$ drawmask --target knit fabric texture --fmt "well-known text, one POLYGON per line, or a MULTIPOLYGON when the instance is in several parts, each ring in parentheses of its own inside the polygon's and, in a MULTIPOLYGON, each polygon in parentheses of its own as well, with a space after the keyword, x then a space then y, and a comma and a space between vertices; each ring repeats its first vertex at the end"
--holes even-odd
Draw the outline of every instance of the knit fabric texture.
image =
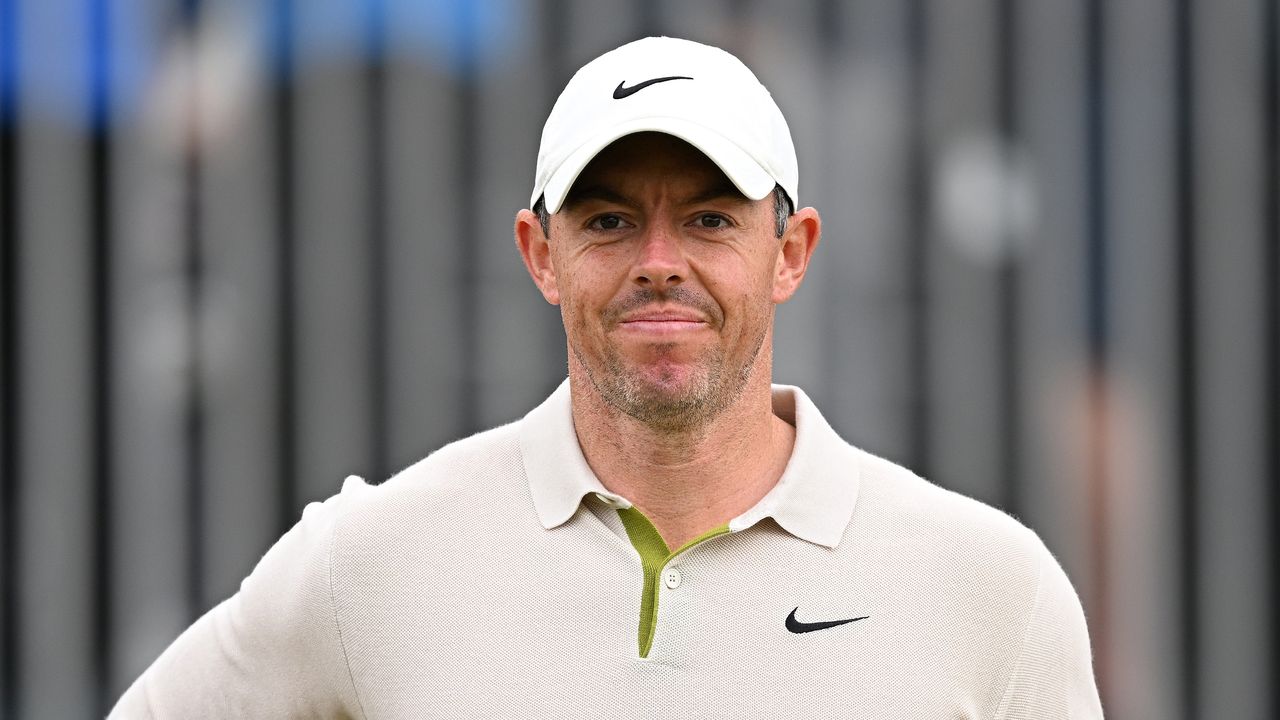
POLYGON ((333 717, 366 718, 921 718, 1027 720, 1102 718, 1082 606, 1062 568, 1032 531, 994 509, 931 484, 904 469, 844 443, 797 387, 774 386, 774 411, 798 429, 793 455, 778 485, 752 509, 729 522, 729 532, 709 537, 666 561, 679 582, 650 581, 616 511, 631 504, 603 487, 591 472, 575 439, 567 382, 523 420, 450 444, 377 487, 349 478, 338 495, 307 507, 300 521, 269 550, 236 593, 197 621, 128 689, 111 718, 234 718, 333 717), (642 658, 636 637, 645 587, 658 594, 647 656, 642 658), (818 630, 817 623, 862 618, 818 630))

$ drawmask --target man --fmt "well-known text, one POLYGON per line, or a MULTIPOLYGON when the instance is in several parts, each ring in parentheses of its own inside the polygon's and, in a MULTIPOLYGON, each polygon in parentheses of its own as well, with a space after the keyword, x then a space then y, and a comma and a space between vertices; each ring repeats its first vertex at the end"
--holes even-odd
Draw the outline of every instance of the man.
POLYGON ((1083 613, 1065 574, 1034 534, 1004 514, 936 487, 839 439, 802 390, 770 384, 774 308, 796 293, 821 234, 818 212, 798 206, 796 161, 787 123, 749 69, 724 51, 681 40, 651 37, 616 49, 582 68, 563 91, 544 128, 531 206, 516 215, 515 242, 542 297, 561 308, 569 349, 568 381, 521 421, 449 445, 377 488, 350 478, 339 495, 307 509, 301 521, 271 549, 233 597, 196 622, 128 691, 113 714, 119 717, 496 717, 1101 718, 1083 613))

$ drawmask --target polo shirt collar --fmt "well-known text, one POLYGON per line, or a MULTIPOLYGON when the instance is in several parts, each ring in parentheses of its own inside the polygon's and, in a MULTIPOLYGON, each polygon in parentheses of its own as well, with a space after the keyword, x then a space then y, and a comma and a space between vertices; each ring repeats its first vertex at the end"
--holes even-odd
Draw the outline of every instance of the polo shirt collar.
POLYGON ((577 438, 572 416, 569 380, 566 379, 545 401, 527 414, 520 424, 520 441, 523 461, 536 511, 543 526, 550 529, 566 523, 574 514, 587 493, 598 493, 602 499, 619 507, 630 507, 630 502, 605 488, 588 465, 577 438))
MULTIPOLYGON (((791 535, 828 548, 836 548, 852 516, 859 483, 860 454, 836 434, 802 390, 792 386, 774 385, 772 391, 773 412, 797 427, 792 455, 778 483, 752 508, 729 522, 730 531, 738 532, 769 516, 791 535)), ((596 493, 604 501, 618 508, 630 507, 630 502, 605 488, 588 465, 578 442, 572 418, 569 381, 565 381, 540 405, 529 412, 521 422, 520 439, 523 460, 535 508, 543 527, 551 530, 572 518, 587 493, 596 493)))
POLYGON ((835 548, 843 536, 852 516, 860 480, 861 454, 841 438, 830 426, 815 405, 800 388, 786 385, 772 385, 773 412, 795 426, 796 432, 792 454, 777 484, 752 508, 729 522, 730 530, 735 532, 751 526, 769 516, 792 535, 829 548, 835 548))

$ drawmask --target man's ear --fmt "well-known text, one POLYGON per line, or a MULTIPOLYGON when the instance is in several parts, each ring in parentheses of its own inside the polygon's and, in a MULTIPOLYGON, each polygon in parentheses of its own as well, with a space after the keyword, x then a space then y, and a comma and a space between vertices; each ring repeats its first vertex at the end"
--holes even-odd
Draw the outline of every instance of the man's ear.
POLYGON ((560 297, 555 272, 551 258, 551 250, 549 240, 543 232, 538 216, 529 209, 521 209, 515 219, 514 233, 515 241, 529 273, 535 284, 549 304, 559 305, 560 297))
POLYGON ((810 206, 796 212, 790 217, 782 239, 782 244, 779 252, 772 299, 775 304, 783 303, 790 299, 799 287, 805 275, 810 260, 821 238, 821 221, 817 211, 810 206))

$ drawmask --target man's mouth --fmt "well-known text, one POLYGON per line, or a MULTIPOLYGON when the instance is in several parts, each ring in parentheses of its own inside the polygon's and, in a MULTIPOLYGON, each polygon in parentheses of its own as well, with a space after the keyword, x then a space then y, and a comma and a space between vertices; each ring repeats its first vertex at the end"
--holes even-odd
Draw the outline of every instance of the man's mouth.
POLYGON ((628 331, 650 333, 678 333, 707 327, 707 323, 696 311, 682 308, 673 309, 654 309, 635 311, 626 314, 619 323, 619 328, 628 331))
POLYGON ((707 325, 700 321, 693 321, 673 319, 646 319, 642 320, 626 321, 620 324, 620 328, 631 331, 662 333, 671 333, 699 329, 707 325))

